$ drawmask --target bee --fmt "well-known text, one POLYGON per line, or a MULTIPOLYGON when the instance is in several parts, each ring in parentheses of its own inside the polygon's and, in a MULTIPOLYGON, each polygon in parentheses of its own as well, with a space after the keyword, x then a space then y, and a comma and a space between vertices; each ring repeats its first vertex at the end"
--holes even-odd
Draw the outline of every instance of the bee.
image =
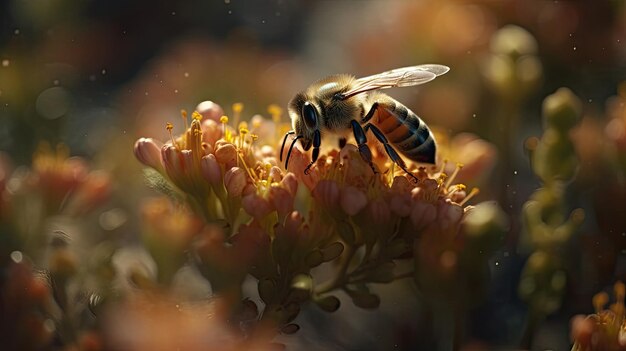
POLYGON ((292 130, 287 132, 283 140, 280 155, 281 163, 287 138, 291 135, 295 135, 288 150, 285 163, 287 169, 291 152, 298 139, 306 152, 313 146, 311 163, 306 167, 304 173, 309 174, 311 168, 319 156, 322 137, 326 133, 340 136, 340 147, 345 146, 346 138, 351 132, 357 144, 361 157, 376 171, 373 165, 371 151, 367 145, 367 132, 371 131, 375 138, 382 143, 389 158, 415 180, 418 180, 407 168, 398 151, 407 158, 416 162, 435 164, 436 143, 432 133, 426 124, 417 115, 402 104, 379 90, 395 87, 405 87, 424 84, 449 71, 449 67, 436 64, 425 64, 396 69, 357 79, 350 75, 343 74, 330 76, 318 81, 299 93, 289 102, 288 109, 292 122, 292 130))

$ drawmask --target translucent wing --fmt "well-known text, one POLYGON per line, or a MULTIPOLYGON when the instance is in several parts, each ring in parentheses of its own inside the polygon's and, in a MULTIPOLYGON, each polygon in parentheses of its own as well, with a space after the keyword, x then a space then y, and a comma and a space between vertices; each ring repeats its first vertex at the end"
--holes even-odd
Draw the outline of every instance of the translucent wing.
POLYGON ((347 98, 366 91, 396 87, 404 87, 422 84, 426 83, 434 79, 438 76, 449 72, 449 67, 442 65, 432 64, 419 65, 395 69, 374 75, 357 79, 351 89, 342 94, 343 99, 347 98))

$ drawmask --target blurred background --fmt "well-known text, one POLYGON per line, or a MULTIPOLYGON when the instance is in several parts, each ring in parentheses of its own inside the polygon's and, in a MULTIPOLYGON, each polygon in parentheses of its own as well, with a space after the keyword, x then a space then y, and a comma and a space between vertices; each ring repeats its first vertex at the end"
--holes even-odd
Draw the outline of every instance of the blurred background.
MULTIPOLYGON (((560 87, 567 87, 578 97, 582 117, 568 133, 577 160, 576 175, 566 182, 561 197, 564 214, 582 207, 586 220, 559 249, 563 259, 560 268, 568 277, 560 304, 543 314, 527 347, 535 349, 569 349, 569 319, 577 313, 592 313, 591 296, 626 278, 626 1, 398 1, 226 0, 222 1, 18 0, 0 1, 0 148, 10 160, 12 170, 30 164, 40 142, 67 144, 72 155, 84 156, 92 168, 107 170, 112 176, 112 196, 103 209, 123 217, 113 228, 101 225, 95 234, 130 243, 136 240, 138 202, 151 191, 144 186, 140 165, 132 154, 134 140, 146 136, 167 140, 166 122, 177 121, 181 109, 193 110, 200 101, 215 100, 230 115, 232 103, 244 103, 244 115, 265 114, 270 103, 285 107, 292 96, 315 80, 337 72, 365 76, 394 68, 424 63, 440 63, 451 67, 450 73, 423 87, 391 90, 389 94, 413 110, 437 132, 451 162, 479 163, 478 172, 464 174, 463 183, 480 188, 479 200, 497 200, 509 217, 511 229, 490 264, 492 279, 484 300, 471 310, 466 339, 498 349, 507 349, 519 346, 530 308, 519 288, 532 247, 524 238, 529 231, 523 223, 523 205, 543 183, 530 161, 537 140, 543 133, 542 102, 560 87), (489 148, 470 149, 459 135, 485 141, 489 148)), ((380 338, 370 332, 381 324, 371 313, 342 306, 341 321, 333 325, 347 330, 346 334, 321 325, 315 311, 304 314, 303 330, 288 343, 332 349, 390 349, 389 340, 403 340, 407 349, 432 342, 414 336, 429 328, 420 316, 420 304, 408 297, 410 288, 384 301, 380 311, 389 327, 380 338)))

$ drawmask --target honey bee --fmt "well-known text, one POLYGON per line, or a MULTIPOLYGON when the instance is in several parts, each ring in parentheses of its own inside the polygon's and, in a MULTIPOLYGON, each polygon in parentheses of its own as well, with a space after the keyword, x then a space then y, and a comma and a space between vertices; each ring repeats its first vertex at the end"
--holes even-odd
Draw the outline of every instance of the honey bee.
POLYGON ((390 159, 416 180, 415 176, 408 171, 405 163, 397 151, 409 159, 421 163, 435 164, 436 144, 433 134, 425 123, 414 113, 402 104, 378 90, 396 87, 405 87, 424 84, 449 71, 449 67, 436 64, 425 64, 396 69, 357 79, 350 75, 343 74, 330 76, 318 81, 299 93, 289 102, 288 109, 292 122, 292 130, 287 132, 283 140, 280 155, 281 162, 287 138, 291 135, 295 135, 287 153, 285 167, 287 169, 290 156, 296 141, 300 140, 302 147, 306 151, 313 147, 311 162, 303 172, 307 175, 319 156, 322 135, 333 134, 340 136, 340 146, 345 145, 346 138, 351 132, 357 144, 360 155, 375 170, 372 161, 371 151, 367 145, 367 132, 371 131, 377 140, 381 142, 390 159))

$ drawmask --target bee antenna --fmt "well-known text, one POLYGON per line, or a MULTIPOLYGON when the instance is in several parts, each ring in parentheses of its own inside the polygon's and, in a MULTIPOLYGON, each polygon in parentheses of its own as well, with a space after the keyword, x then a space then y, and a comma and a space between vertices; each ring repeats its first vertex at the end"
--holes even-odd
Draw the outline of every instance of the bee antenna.
POLYGON ((295 144, 298 139, 302 138, 302 136, 301 135, 297 135, 293 140, 289 148, 286 159, 285 164, 285 169, 288 170, 288 164, 292 150, 295 144))
POLYGON ((280 153, 280 158, 279 158, 282 163, 283 156, 283 152, 286 142, 288 136, 296 133, 292 130, 286 133, 283 140, 280 153))

